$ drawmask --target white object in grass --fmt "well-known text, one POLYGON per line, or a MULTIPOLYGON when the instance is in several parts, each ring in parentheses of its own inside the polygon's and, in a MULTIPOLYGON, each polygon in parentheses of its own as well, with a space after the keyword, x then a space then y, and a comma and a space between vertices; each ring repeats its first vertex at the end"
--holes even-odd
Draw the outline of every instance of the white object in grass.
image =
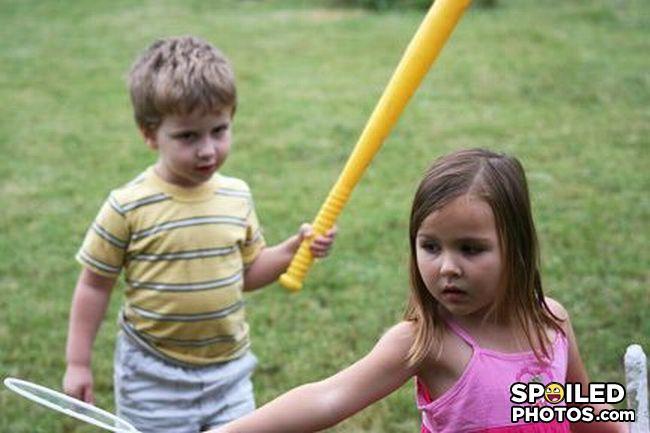
POLYGON ((628 407, 635 411, 635 422, 630 425, 630 433, 650 433, 650 425, 648 407, 647 359, 640 345, 634 344, 627 348, 624 359, 626 378, 626 387, 628 407))
POLYGON ((117 433, 140 433, 137 429, 127 422, 110 413, 90 404, 71 397, 46 387, 23 380, 14 378, 6 378, 4 381, 5 386, 11 390, 28 399, 54 410, 104 429, 117 433))

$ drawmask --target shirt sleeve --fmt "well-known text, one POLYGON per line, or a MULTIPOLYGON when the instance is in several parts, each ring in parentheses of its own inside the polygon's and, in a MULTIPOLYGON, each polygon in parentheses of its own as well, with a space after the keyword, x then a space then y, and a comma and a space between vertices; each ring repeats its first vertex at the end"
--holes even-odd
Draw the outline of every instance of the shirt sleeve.
POLYGON ((246 220, 246 236, 241 248, 242 259, 245 268, 251 265, 259 255, 262 250, 266 245, 258 218, 256 214, 252 198, 250 199, 250 208, 246 220))
POLYGON ((83 243, 76 256, 77 261, 90 270, 103 276, 114 277, 119 276, 125 260, 130 234, 123 210, 112 194, 105 202, 87 232, 83 243))

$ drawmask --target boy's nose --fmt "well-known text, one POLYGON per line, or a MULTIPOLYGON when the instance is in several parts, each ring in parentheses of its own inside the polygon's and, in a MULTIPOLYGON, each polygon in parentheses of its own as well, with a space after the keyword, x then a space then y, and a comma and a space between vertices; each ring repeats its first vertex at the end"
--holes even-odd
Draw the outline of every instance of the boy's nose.
POLYGON ((215 141, 209 138, 203 140, 200 145, 197 152, 197 156, 201 159, 208 159, 213 157, 217 152, 217 146, 215 141))

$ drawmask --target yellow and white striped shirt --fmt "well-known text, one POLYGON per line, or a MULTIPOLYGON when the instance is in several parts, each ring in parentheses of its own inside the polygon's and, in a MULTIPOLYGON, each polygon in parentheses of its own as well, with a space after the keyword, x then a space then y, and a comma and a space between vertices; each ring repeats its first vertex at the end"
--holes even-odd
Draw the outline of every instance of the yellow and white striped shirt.
POLYGON ((92 271, 105 276, 117 276, 123 268, 126 282, 125 302, 119 316, 122 329, 147 349, 173 362, 194 365, 205 365, 233 359, 242 355, 249 347, 248 326, 245 319, 242 291, 244 269, 253 262, 265 244, 248 185, 242 180, 215 174, 211 180, 197 187, 185 188, 164 182, 151 167, 126 186, 112 191, 91 226, 76 259, 92 271))

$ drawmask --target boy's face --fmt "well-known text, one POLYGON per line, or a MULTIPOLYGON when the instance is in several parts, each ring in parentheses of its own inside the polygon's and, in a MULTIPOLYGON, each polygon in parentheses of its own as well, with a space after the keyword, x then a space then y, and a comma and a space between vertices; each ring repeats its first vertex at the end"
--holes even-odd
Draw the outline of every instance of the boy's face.
POLYGON ((159 158, 155 168, 158 175, 168 182, 185 187, 197 186, 209 180, 225 161, 229 153, 231 144, 231 134, 232 110, 228 108, 215 113, 208 114, 196 111, 186 115, 173 115, 165 116, 162 122, 155 131, 143 131, 144 138, 148 145, 159 152, 159 158))

